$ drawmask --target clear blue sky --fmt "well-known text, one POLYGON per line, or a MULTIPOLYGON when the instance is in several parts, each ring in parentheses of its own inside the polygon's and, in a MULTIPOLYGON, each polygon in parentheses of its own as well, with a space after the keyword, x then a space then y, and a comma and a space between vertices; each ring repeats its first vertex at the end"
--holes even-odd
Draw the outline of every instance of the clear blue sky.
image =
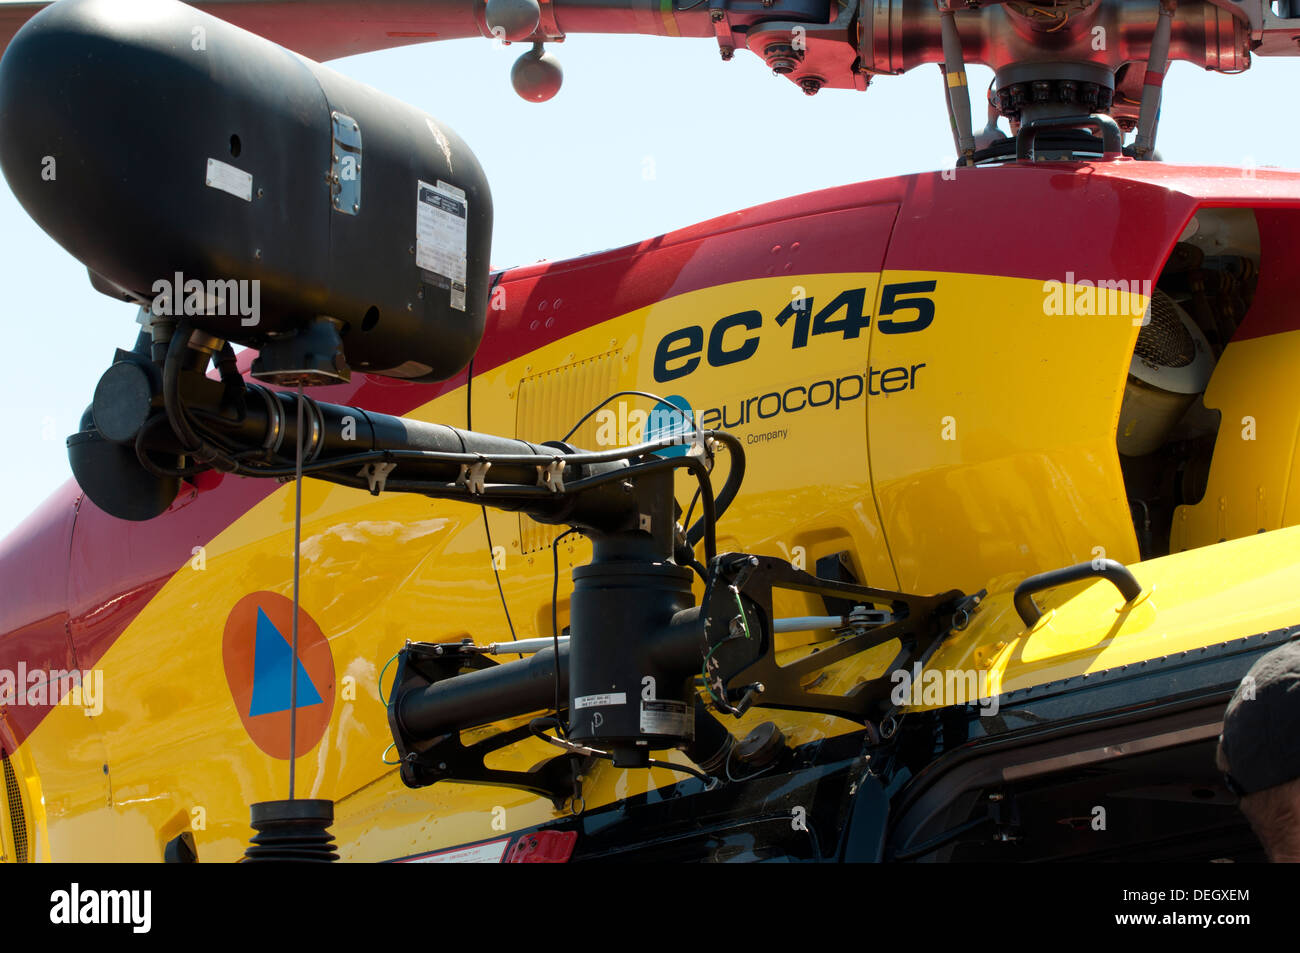
MULTIPOLYGON (((548 104, 528 104, 512 93, 509 66, 525 47, 495 48, 488 40, 465 40, 410 47, 336 61, 334 68, 424 109, 460 133, 484 165, 495 198, 494 266, 562 258, 632 242, 729 211, 830 186, 952 165, 952 149, 937 66, 926 66, 902 77, 878 79, 866 93, 827 89, 811 99, 746 52, 723 64, 713 40, 577 36, 553 47, 565 70, 564 88, 548 104)), ((64 440, 73 431, 116 347, 132 345, 135 309, 94 293, 81 266, 41 232, 4 186, 0 191, 0 311, 6 367, 0 377, 0 429, 5 444, 0 469, 0 535, 6 534, 69 475, 64 440)), ((1300 73, 1297 61, 1257 58, 1249 73, 1229 78, 1176 63, 1168 77, 1159 146, 1168 161, 1300 168, 1300 134, 1293 95, 1300 73)), ((971 70, 979 126, 983 121, 983 92, 992 75, 987 69, 971 70)))

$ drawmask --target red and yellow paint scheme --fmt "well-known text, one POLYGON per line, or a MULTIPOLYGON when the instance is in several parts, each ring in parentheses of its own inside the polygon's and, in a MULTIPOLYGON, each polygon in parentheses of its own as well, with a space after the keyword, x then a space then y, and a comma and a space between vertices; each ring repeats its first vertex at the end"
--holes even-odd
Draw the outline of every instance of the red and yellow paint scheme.
MULTIPOLYGON (((987 671, 989 692, 1004 692, 1210 646, 1300 622, 1300 391, 1289 385, 1300 359, 1300 174, 1117 161, 961 169, 841 187, 749 209, 626 248, 501 272, 485 338, 469 370, 441 385, 416 385, 366 376, 314 393, 323 400, 539 442, 558 437, 608 393, 636 389, 685 399, 707 427, 726 428, 745 442, 749 476, 720 528, 719 548, 773 555, 806 567, 843 552, 861 584, 916 593, 989 590, 970 625, 947 640, 932 665, 987 671), (1142 560, 1115 438, 1140 320, 1129 314, 1050 313, 1048 285, 1073 292, 1105 279, 1149 290, 1198 211, 1251 209, 1259 237, 1258 285, 1250 309, 1220 358, 1204 400, 1223 415, 1202 500, 1176 510, 1168 552, 1142 560), (1028 630, 1011 605, 1011 590, 1026 576, 1104 556, 1130 566, 1144 593, 1129 605, 1104 581, 1076 583, 1039 598, 1048 612, 1028 630)), ((12 534, 0 550, 0 669, 102 671, 102 705, 6 704, 0 713, 6 791, 0 832, 5 860, 161 860, 166 843, 190 830, 200 860, 238 860, 249 839, 248 804, 283 796, 288 772, 281 711, 255 712, 249 646, 287 630, 292 576, 293 485, 209 474, 188 485, 163 517, 137 524, 106 516, 69 482, 12 534)), ((301 596, 306 686, 300 686, 298 794, 335 800, 334 833, 344 860, 391 860, 499 838, 559 816, 549 799, 510 789, 444 783, 410 791, 383 757, 391 739, 380 672, 406 640, 499 642, 510 638, 496 577, 518 638, 551 636, 551 528, 523 516, 396 493, 378 496, 310 479, 303 484, 301 596)), ((584 783, 588 810, 676 782, 673 772, 598 766, 584 783)), ((831 715, 754 709, 732 731, 773 718, 795 744, 861 728, 831 715)), ((583 426, 574 444, 638 442, 649 405, 629 402, 583 426)), ((878 674, 893 651, 855 655, 830 670, 829 692, 878 674)), ((535 740, 501 751, 500 764, 527 767, 552 750, 535 740)), ((560 544, 561 573, 588 560, 588 544, 574 536, 560 544)), ((787 654, 830 634, 782 635, 787 654)), ((788 593, 783 615, 817 612, 788 593)), ((567 618, 562 577, 558 624, 567 618)))

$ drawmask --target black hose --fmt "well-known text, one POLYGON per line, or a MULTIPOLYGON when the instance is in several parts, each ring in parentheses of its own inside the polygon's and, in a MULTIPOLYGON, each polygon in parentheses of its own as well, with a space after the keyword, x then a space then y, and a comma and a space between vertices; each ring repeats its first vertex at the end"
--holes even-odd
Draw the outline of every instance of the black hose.
POLYGON ((223 450, 205 440, 193 430, 187 417, 180 393, 181 360, 193 332, 192 326, 185 320, 178 323, 170 342, 164 363, 163 382, 164 407, 168 420, 186 452, 200 463, 208 464, 225 472, 236 472, 240 470, 240 464, 223 450))
MULTIPOLYGON (((714 535, 717 519, 724 514, 738 493, 745 471, 745 456, 743 446, 737 438, 724 431, 709 431, 704 434, 717 440, 728 448, 730 460, 727 478, 716 500, 716 508, 711 491, 702 495, 703 515, 687 532, 687 542, 692 548, 703 538, 714 535)), ((716 553, 716 541, 710 546, 706 544, 706 564, 716 553)))

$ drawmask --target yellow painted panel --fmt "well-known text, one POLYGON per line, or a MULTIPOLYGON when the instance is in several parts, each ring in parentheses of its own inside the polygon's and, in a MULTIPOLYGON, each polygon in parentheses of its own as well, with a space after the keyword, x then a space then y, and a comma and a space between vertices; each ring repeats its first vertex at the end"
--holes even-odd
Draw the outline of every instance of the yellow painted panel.
POLYGON ((885 272, 881 288, 894 283, 934 282, 935 319, 926 330, 906 334, 872 332, 871 368, 905 368, 914 383, 910 389, 871 397, 869 420, 871 463, 884 527, 903 591, 930 593, 952 588, 1003 590, 1028 575, 1104 555, 1129 563, 1139 558, 1115 443, 1115 432, 1129 360, 1139 327, 1128 315, 1089 316, 1050 314, 1044 282, 1010 278, 914 272, 885 272))
POLYGON ((1296 444, 1300 426, 1300 389, 1295 384, 1300 361, 1300 331, 1291 331, 1229 343, 1216 368, 1204 398, 1205 405, 1222 413, 1205 495, 1198 504, 1176 508, 1171 534, 1171 549, 1179 551, 1300 523, 1300 497, 1294 491, 1297 466, 1296 444))

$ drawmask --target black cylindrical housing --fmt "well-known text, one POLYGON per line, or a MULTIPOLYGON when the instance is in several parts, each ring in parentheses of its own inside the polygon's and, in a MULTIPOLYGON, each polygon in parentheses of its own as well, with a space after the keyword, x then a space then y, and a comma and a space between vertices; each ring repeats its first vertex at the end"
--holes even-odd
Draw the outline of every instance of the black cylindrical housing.
POLYGON ((688 700, 690 671, 664 647, 679 640, 666 638, 667 630, 691 632, 693 626, 673 626, 674 617, 694 604, 691 570, 670 563, 630 559, 599 561, 573 570, 574 587, 571 604, 570 736, 574 741, 613 752, 615 763, 630 766, 644 763, 650 751, 686 745, 694 736, 694 707, 688 700))
POLYGON ((469 148, 437 119, 192 7, 167 0, 62 0, 39 13, 17 34, 0 61, 0 168, 26 211, 55 239, 102 280, 159 310, 188 315, 195 325, 218 337, 255 347, 324 315, 342 323, 346 359, 352 369, 414 380, 446 380, 467 365, 481 338, 487 305, 492 204, 484 173, 469 148))
MULTIPOLYGON (((398 724, 407 737, 422 740, 450 731, 481 726, 499 720, 553 707, 555 690, 555 650, 549 647, 527 658, 484 669, 465 673, 413 690, 394 700, 398 724)), ((567 686, 569 648, 566 641, 560 644, 559 690, 563 696, 567 686)))

